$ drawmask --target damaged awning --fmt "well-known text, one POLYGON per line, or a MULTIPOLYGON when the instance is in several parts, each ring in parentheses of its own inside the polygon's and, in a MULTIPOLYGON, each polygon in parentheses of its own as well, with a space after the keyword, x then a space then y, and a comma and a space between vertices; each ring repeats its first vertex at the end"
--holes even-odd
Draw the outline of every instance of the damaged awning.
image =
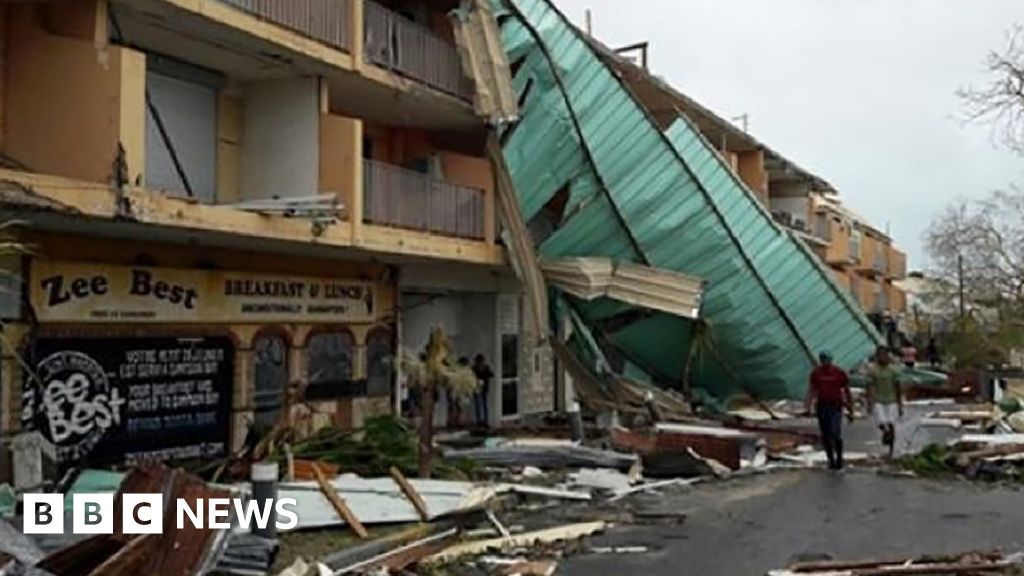
POLYGON ((685 380, 720 397, 746 391, 765 398, 801 396, 818 351, 830 350, 838 364, 848 369, 863 361, 880 339, 871 324, 805 245, 773 222, 771 216, 690 123, 682 117, 664 131, 584 37, 546 0, 492 0, 501 28, 503 45, 514 72, 513 83, 520 105, 520 121, 501 132, 503 154, 521 211, 542 261, 594 256, 661 269, 702 279, 705 284, 698 321, 663 313, 636 313, 637 306, 573 299, 571 306, 603 342, 659 382, 672 384, 685 380))
POLYGON ((627 263, 614 264, 609 258, 570 258, 540 263, 545 279, 551 285, 587 302, 600 298, 607 298, 635 306, 667 313, 676 316, 693 319, 698 318, 702 288, 701 281, 675 272, 627 263))

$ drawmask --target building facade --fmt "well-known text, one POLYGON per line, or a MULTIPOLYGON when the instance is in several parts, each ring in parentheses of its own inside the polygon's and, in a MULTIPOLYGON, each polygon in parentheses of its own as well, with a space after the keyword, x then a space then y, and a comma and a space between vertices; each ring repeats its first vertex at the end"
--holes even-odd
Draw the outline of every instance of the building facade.
POLYGON ((295 426, 358 428, 371 416, 397 411, 404 396, 397 351, 420 349, 432 325, 445 325, 460 355, 484 354, 502 379, 489 398, 493 424, 554 403, 538 354, 523 334, 521 289, 508 268, 497 234, 493 169, 485 151, 487 124, 477 105, 476 82, 465 73, 448 13, 458 2, 178 0, 62 0, 42 3, 0 3, 0 202, 29 252, 9 260, 15 278, 3 296, 4 341, 0 393, 0 429, 5 445, 25 431, 37 431, 55 447, 58 461, 209 457, 239 448, 251 429, 272 426, 285 410, 295 426), (472 322, 453 323, 449 306, 472 301, 472 322), (301 388, 304 406, 286 408, 301 388))

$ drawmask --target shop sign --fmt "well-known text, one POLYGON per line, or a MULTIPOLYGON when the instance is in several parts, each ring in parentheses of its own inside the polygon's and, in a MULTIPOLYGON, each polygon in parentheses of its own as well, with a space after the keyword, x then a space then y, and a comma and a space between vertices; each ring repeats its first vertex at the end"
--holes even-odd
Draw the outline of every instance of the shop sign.
POLYGON ((374 321, 376 294, 372 283, 361 281, 283 276, 266 274, 139 267, 127 267, 43 261, 35 261, 32 268, 30 297, 36 317, 40 322, 117 323, 367 323, 374 321))
POLYGON ((106 463, 177 460, 223 456, 228 451, 234 373, 232 340, 226 338, 139 338, 135 339, 40 339, 32 347, 33 372, 23 382, 22 419, 25 428, 36 430, 55 447, 58 461, 63 464, 84 460, 90 463, 106 463))

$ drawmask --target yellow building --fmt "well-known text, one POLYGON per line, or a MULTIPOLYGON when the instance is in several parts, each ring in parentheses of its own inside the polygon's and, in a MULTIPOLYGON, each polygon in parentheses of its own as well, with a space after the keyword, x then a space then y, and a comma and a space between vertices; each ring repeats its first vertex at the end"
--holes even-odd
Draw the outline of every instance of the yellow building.
POLYGON ((4 294, 1 312, 6 324, 0 392, 0 431, 7 442, 25 428, 36 428, 57 445, 60 458, 187 457, 221 454, 240 445, 251 426, 270 426, 280 415, 289 385, 303 385, 312 408, 289 415, 308 426, 359 427, 367 417, 397 410, 402 396, 393 367, 397 348, 420 348, 431 325, 471 314, 472 322, 447 326, 460 355, 485 354, 501 378, 490 394, 491 422, 550 405, 552 394, 533 384, 543 363, 522 351, 520 289, 508 271, 497 233, 492 169, 485 152, 487 129, 475 80, 466 76, 448 13, 458 2, 280 0, 60 0, 51 2, 0 3, 0 197, 8 217, 22 221, 19 235, 32 252, 13 264, 24 282, 4 294))

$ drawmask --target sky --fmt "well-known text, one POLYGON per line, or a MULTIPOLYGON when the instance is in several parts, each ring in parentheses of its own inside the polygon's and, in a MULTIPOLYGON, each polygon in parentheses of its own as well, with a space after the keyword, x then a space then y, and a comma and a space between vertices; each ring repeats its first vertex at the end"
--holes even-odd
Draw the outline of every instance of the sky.
POLYGON ((593 34, 612 47, 650 41, 650 70, 725 118, 749 114, 749 132, 787 158, 831 182, 847 205, 882 231, 888 229, 898 246, 908 252, 911 269, 928 269, 923 236, 931 220, 957 199, 979 197, 1014 183, 1024 185, 1024 159, 998 146, 988 125, 963 122, 963 105, 956 93, 961 87, 984 84, 986 54, 1005 45, 1006 33, 1014 22, 1024 23, 1024 0, 658 0, 555 0, 556 5, 571 19, 582 26, 587 7, 593 11, 593 34))

